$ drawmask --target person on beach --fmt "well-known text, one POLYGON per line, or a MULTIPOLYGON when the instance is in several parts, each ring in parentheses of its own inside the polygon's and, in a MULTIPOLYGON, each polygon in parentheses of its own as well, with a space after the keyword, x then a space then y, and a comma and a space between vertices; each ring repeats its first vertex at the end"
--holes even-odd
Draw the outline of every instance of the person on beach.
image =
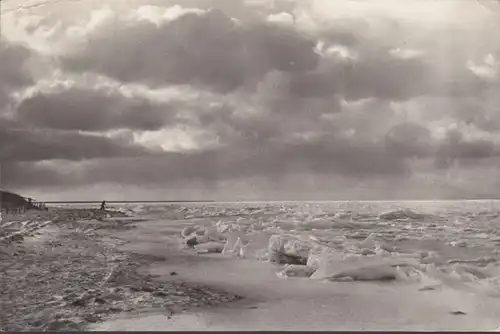
POLYGON ((105 211, 106 202, 104 201, 102 201, 101 204, 100 210, 105 211))

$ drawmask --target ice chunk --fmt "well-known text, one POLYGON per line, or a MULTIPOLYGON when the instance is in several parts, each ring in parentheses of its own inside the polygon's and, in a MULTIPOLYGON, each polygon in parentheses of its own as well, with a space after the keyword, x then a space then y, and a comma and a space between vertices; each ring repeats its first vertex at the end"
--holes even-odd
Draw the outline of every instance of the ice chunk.
POLYGON ((269 236, 263 233, 255 233, 247 235, 247 238, 252 240, 242 247, 240 251, 240 256, 243 258, 262 260, 268 259, 268 252, 269 236))
POLYGON ((219 242, 206 242, 208 243, 199 244, 195 246, 194 246, 197 252, 200 253, 220 253, 222 252, 224 248, 224 244, 219 242))
POLYGON ((378 245, 375 241, 375 235, 372 233, 364 240, 359 244, 359 248, 362 249, 367 249, 374 250, 378 245))
POLYGON ((326 253, 321 258, 318 269, 311 278, 333 278, 333 279, 349 277, 355 280, 385 280, 396 279, 397 275, 396 266, 407 266, 416 267, 418 264, 414 259, 402 257, 394 258, 386 258, 378 256, 374 256, 369 258, 352 254, 326 253))
POLYGON ((233 232, 228 235, 227 238, 222 254, 239 254, 241 246, 242 246, 244 238, 245 238, 243 233, 241 232, 233 232))
POLYGON ((305 265, 286 265, 285 268, 277 273, 278 276, 283 278, 290 277, 310 277, 316 270, 316 268, 309 267, 305 265))
POLYGON ((420 220, 429 217, 429 215, 423 214, 421 214, 409 209, 400 209, 398 210, 390 211, 379 215, 379 219, 387 220, 406 219, 420 220))
POLYGON ((306 263, 309 253, 313 246, 310 242, 304 240, 291 238, 286 243, 285 241, 283 249, 285 254, 289 255, 293 255, 306 259, 306 263))
POLYGON ((226 239, 226 237, 221 233, 214 228, 206 228, 205 231, 205 235, 209 240, 214 241, 225 241, 226 239))
POLYGON ((395 268, 391 266, 387 265, 371 265, 367 266, 361 267, 345 270, 331 276, 326 279, 332 281, 345 280, 347 277, 355 281, 381 281, 396 280, 398 274, 395 268))
POLYGON ((234 235, 229 235, 227 238, 226 242, 223 249, 222 254, 229 254, 233 253, 234 245, 235 244, 238 237, 234 235))
POLYGON ((306 262, 308 266, 316 268, 319 268, 322 257, 329 251, 328 247, 320 245, 315 245, 310 251, 308 257, 307 262, 306 262))
POLYGON ((241 237, 238 237, 233 247, 233 252, 238 255, 241 256, 242 254, 242 250, 244 246, 244 244, 241 237))
POLYGON ((316 272, 310 277, 314 279, 319 279, 326 278, 330 276, 335 274, 342 265, 342 261, 345 259, 345 255, 341 253, 335 252, 330 249, 325 249, 322 253, 319 247, 314 249, 314 251, 311 256, 311 259, 308 260, 307 265, 313 267, 317 268, 316 272), (316 251, 318 254, 316 255, 316 251))
POLYGON ((229 224, 225 223, 221 221, 218 221, 215 225, 216 228, 219 233, 224 233, 228 232, 229 228, 230 228, 229 224))
POLYGON ((181 232, 181 235, 185 238, 189 237, 190 236, 196 231, 197 227, 198 226, 187 226, 189 227, 185 227, 181 232))
POLYGON ((234 222, 225 222, 219 221, 215 224, 214 228, 215 227, 219 233, 230 233, 238 231, 242 231, 245 226, 245 225, 234 222))
POLYGON ((301 240, 297 236, 281 234, 283 235, 274 235, 270 237, 268 249, 269 249, 269 259, 271 262, 295 264, 306 264, 308 258, 309 252, 313 245, 310 241, 301 240))
POLYGON ((280 253, 284 253, 284 248, 285 242, 289 241, 290 236, 282 235, 272 235, 269 240, 269 251, 271 252, 280 253))
POLYGON ((456 247, 465 247, 467 246, 467 242, 463 240, 458 240, 460 241, 456 241, 450 242, 450 245, 456 247))

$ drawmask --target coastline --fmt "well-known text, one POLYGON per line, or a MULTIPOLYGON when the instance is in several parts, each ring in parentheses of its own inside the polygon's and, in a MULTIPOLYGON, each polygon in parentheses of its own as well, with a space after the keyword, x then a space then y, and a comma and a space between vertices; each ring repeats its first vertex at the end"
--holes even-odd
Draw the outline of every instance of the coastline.
POLYGON ((37 228, 0 245, 1 273, 0 283, 7 287, 0 296, 0 303, 7 306, 8 311, 0 314, 0 330, 90 330, 94 331, 181 330, 205 331, 210 330, 358 330, 482 330, 491 331, 498 327, 500 312, 494 299, 486 299, 444 286, 426 290, 419 284, 401 281, 389 282, 324 282, 320 280, 297 278, 277 278, 278 266, 271 263, 214 254, 194 254, 180 249, 179 231, 189 226, 203 225, 211 226, 213 218, 200 218, 191 214, 180 216, 171 211, 162 218, 130 217, 115 211, 103 216, 99 210, 79 209, 50 209, 48 213, 33 213, 29 216, 17 217, 19 222, 8 226, 10 236, 17 225, 19 230, 32 225, 37 228))
POLYGON ((28 212, 24 214, 5 216, 0 225, 0 284, 4 287, 0 299, 3 310, 0 315, 0 331, 51 330, 85 330, 92 324, 101 322, 115 314, 127 313, 140 314, 144 312, 160 311, 169 317, 176 313, 191 309, 240 300, 240 296, 199 284, 164 278, 160 281, 150 274, 145 273, 143 269, 154 263, 167 261, 167 257, 138 254, 117 249, 125 242, 114 235, 120 231, 133 230, 136 219, 127 217, 119 212, 108 211, 106 215, 98 210, 50 208, 48 212, 28 212))

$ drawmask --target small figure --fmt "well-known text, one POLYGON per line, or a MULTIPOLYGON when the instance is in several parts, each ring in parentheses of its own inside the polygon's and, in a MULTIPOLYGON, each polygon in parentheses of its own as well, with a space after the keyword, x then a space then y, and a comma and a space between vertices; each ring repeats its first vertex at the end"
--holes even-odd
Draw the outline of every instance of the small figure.
POLYGON ((101 204, 100 210, 105 211, 106 202, 104 201, 102 201, 101 204))

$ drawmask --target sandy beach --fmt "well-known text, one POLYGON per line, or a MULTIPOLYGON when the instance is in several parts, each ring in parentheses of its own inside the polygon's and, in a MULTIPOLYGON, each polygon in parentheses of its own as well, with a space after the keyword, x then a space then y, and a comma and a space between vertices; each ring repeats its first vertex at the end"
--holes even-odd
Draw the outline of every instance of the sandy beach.
POLYGON ((114 234, 134 228, 138 221, 125 217, 122 213, 109 211, 106 215, 97 210, 81 209, 51 209, 47 212, 31 212, 21 215, 4 215, 0 230, 0 264, 2 292, 0 298, 2 309, 0 313, 0 331, 31 330, 82 330, 92 323, 100 322, 111 315, 126 312, 138 313, 152 310, 160 311, 167 317, 182 310, 239 299, 239 296, 199 285, 173 281, 170 276, 158 280, 152 275, 141 272, 143 268, 154 263, 167 261, 170 255, 165 253, 156 255, 130 253, 118 249, 119 244, 126 243, 114 234))

